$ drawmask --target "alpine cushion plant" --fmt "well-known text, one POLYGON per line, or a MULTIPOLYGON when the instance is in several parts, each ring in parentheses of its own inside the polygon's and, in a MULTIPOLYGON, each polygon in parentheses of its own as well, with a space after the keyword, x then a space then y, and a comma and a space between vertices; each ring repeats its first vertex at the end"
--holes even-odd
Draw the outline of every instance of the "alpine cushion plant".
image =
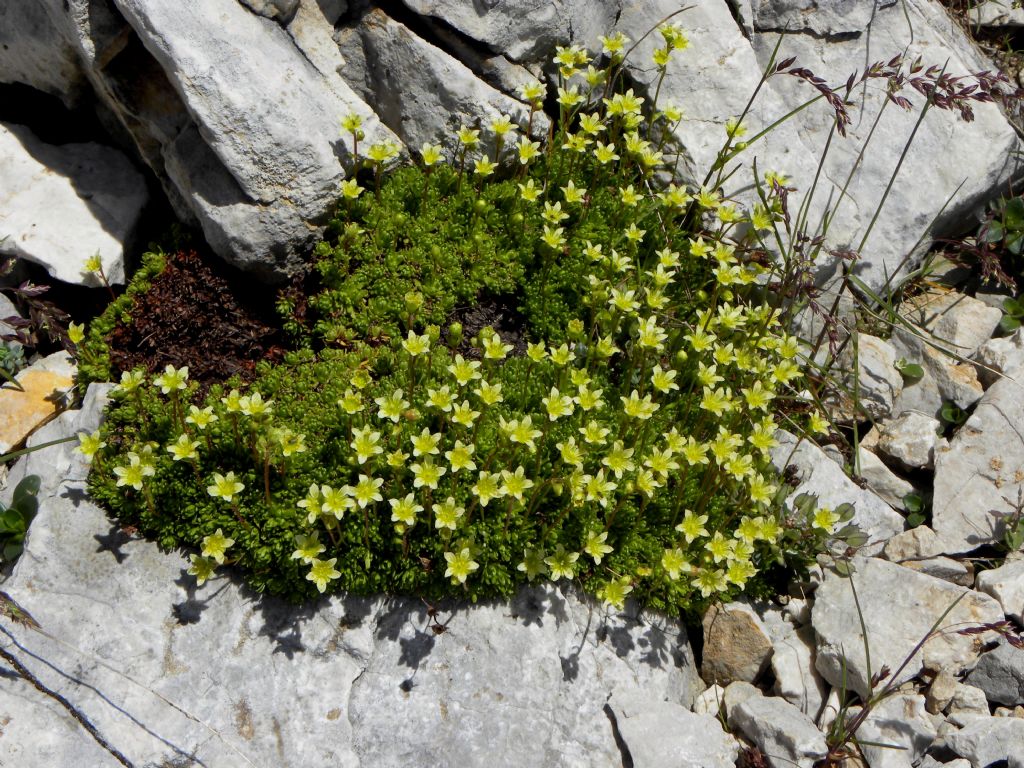
MULTIPOLYGON (((779 177, 769 176, 763 203, 748 215, 715 191, 655 181, 674 167, 668 128, 682 118, 680 111, 618 87, 625 37, 606 37, 600 62, 578 46, 557 49, 559 121, 544 146, 529 134, 546 89, 534 82, 521 90, 532 111, 525 127, 504 116, 482 129, 459 128, 447 156, 439 145, 424 145, 421 165, 380 173, 392 149, 372 147, 344 184, 336 218, 316 253, 319 285, 310 296, 284 291, 280 303, 298 347, 281 365, 262 364, 254 384, 226 381, 201 394, 185 370, 169 368, 145 383, 142 372, 124 372, 101 433, 83 440, 93 457, 90 491, 117 515, 171 547, 195 547, 189 572, 202 584, 224 565, 235 565, 255 588, 300 599, 331 590, 508 596, 523 581, 571 579, 618 609, 628 596, 660 609, 692 609, 709 600, 767 590, 774 567, 808 562, 840 519, 788 515, 769 459, 777 424, 774 404, 785 400, 787 417, 812 410, 800 397, 799 344, 784 331, 772 294, 761 288, 770 276, 758 238, 781 214, 779 177), (488 325, 466 339, 455 312, 486 298, 519 308, 525 345, 488 325), (369 172, 371 195, 359 183, 369 172)), ((680 28, 665 24, 654 64, 663 71, 686 42, 680 28)), ((740 123, 728 125, 724 152, 735 152, 740 123)), ((345 129, 358 152, 359 122, 346 118, 345 129)))

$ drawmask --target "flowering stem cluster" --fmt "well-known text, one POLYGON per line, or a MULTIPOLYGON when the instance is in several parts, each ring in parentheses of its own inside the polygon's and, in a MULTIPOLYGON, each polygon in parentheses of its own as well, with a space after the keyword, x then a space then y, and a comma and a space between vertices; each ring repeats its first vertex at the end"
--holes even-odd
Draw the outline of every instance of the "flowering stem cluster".
MULTIPOLYGON (((198 527, 188 543, 203 543, 191 570, 202 582, 224 561, 243 564, 258 587, 293 593, 304 579, 323 592, 330 588, 431 591, 448 584, 478 595, 509 592, 521 579, 577 580, 618 608, 631 593, 656 606, 682 607, 745 590, 780 558, 787 521, 770 461, 780 402, 798 411, 799 345, 780 325, 780 310, 761 289, 773 268, 754 254, 759 237, 780 215, 781 184, 770 184, 761 204, 749 213, 711 189, 656 184, 656 172, 671 169, 668 137, 683 113, 613 85, 629 41, 620 34, 603 38, 603 64, 575 45, 557 50, 559 118, 545 149, 529 135, 546 89, 538 81, 522 87, 529 113, 525 127, 503 114, 489 125, 490 140, 464 125, 457 133, 448 159, 441 145, 424 145, 415 178, 393 196, 380 171, 396 150, 372 145, 366 152, 376 194, 367 202, 355 173, 343 183, 337 246, 325 249, 322 272, 336 281, 329 300, 317 305, 335 317, 379 309, 388 315, 370 344, 341 329, 324 336, 321 355, 300 351, 249 388, 215 386, 201 399, 184 370, 170 366, 147 386, 141 373, 125 373, 106 431, 89 442, 90 456, 104 456, 93 492, 176 540, 198 527), (466 338, 459 322, 442 331, 431 313, 440 299, 431 282, 447 252, 429 249, 418 264, 407 241, 434 202, 456 200, 451 218, 435 229, 474 243, 447 277, 458 282, 485 253, 514 260, 526 326, 514 332, 486 326, 466 338), (364 299, 367 282, 392 292, 377 302, 364 299), (384 226, 362 229, 394 205, 384 226), (404 291, 410 271, 423 291, 404 291)), ((687 39, 676 25, 664 24, 654 62, 662 74, 687 39)), ((733 152, 744 127, 737 120, 727 125, 724 152, 733 152)), ((357 154, 362 135, 358 117, 343 122, 357 154)), ((801 524, 829 528, 840 521, 824 517, 801 524)))

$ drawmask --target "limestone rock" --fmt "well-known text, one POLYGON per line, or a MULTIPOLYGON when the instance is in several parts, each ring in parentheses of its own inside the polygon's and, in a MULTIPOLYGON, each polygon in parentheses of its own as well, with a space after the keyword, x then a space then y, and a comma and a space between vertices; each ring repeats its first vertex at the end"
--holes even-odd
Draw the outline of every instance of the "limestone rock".
POLYGON ((893 332, 893 342, 898 354, 910 361, 920 363, 926 372, 922 379, 906 387, 894 406, 894 412, 918 411, 927 415, 936 415, 944 402, 952 402, 961 408, 968 408, 982 396, 983 389, 975 366, 968 361, 976 354, 980 346, 989 340, 1001 317, 1001 312, 972 297, 949 291, 931 291, 908 300, 900 306, 900 313, 915 330, 900 325, 893 332))
MULTIPOLYGON (((201 225, 214 251, 234 264, 267 279, 280 279, 297 269, 333 206, 352 151, 340 132, 339 117, 354 111, 362 117, 366 144, 387 140, 400 143, 335 71, 318 69, 278 24, 250 12, 235 0, 197 0, 171 1, 116 0, 116 5, 152 59, 138 58, 152 74, 152 97, 140 105, 130 102, 111 81, 107 101, 117 114, 124 115, 141 153, 201 225), (156 100, 182 107, 170 118, 160 112, 156 100), (141 111, 144 119, 128 120, 128 112, 141 111)), ((106 68, 96 76, 108 79, 106 68)))
POLYGON ((974 583, 974 572, 973 565, 946 557, 940 556, 939 557, 911 560, 899 563, 907 568, 960 586, 971 587, 974 583))
POLYGON ((1011 0, 984 0, 968 8, 969 19, 972 25, 984 27, 1019 27, 1024 26, 1024 10, 1011 0))
MULTIPOLYGON (((637 694, 634 706, 654 712, 664 701, 690 706, 700 686, 682 625, 627 613, 608 616, 591 601, 550 587, 525 590, 510 602, 440 605, 447 632, 435 635, 421 600, 335 597, 298 607, 250 593, 227 571, 198 591, 182 552, 167 552, 118 528, 89 499, 84 489, 85 464, 69 442, 26 455, 12 470, 12 484, 27 471, 43 475, 39 514, 30 529, 25 552, 2 588, 36 618, 48 636, 7 623, 0 643, 48 686, 60 692, 136 766, 195 761, 211 766, 276 765, 517 765, 622 766, 622 757, 604 704, 612 693, 637 694)), ((20 737, 39 725, 21 687, 0 685, 0 712, 12 718, 0 735, 0 755, 15 754, 20 744, 19 768, 74 764, 107 766, 82 744, 82 731, 64 726, 47 731, 47 751, 26 751, 20 737)), ((96 427, 103 391, 92 390, 83 411, 65 413, 31 438, 40 442, 96 427)))
POLYGON ((302 0, 238 0, 245 6, 258 15, 274 20, 283 25, 287 25, 293 18, 302 0))
MULTIPOLYGON (((944 399, 939 387, 939 383, 933 371, 933 365, 947 365, 949 360, 933 350, 926 350, 912 355, 908 360, 922 365, 923 375, 915 381, 907 383, 894 403, 893 414, 899 416, 908 413, 919 413, 928 416, 936 417, 940 416, 944 399)), ((977 387, 979 398, 982 391, 979 381, 977 387)))
POLYGON ((335 39, 336 31, 335 26, 340 16, 346 9, 345 0, 304 0, 299 2, 293 16, 285 28, 292 41, 302 54, 323 77, 323 84, 343 100, 349 95, 348 87, 354 87, 346 73, 347 63, 335 39), (340 80, 339 75, 346 79, 340 80))
MULTIPOLYGON (((877 337, 861 333, 857 335, 857 353, 856 357, 858 365, 857 386, 858 400, 865 414, 874 422, 888 417, 892 411, 895 400, 903 389, 903 377, 894 365, 897 358, 896 352, 891 344, 877 337)), ((841 361, 848 369, 852 369, 854 360, 853 345, 849 344, 845 349, 841 361)), ((852 377, 848 385, 852 391, 852 377)))
POLYGON ((725 689, 719 685, 715 684, 710 686, 696 697, 693 706, 693 711, 698 714, 709 715, 713 717, 718 717, 724 706, 724 695, 725 689))
POLYGON ((930 348, 923 350, 922 355, 935 382, 939 394, 943 402, 951 402, 963 410, 969 408, 981 398, 984 389, 978 377, 976 366, 969 362, 961 362, 949 357, 943 352, 930 348))
POLYGON ((1024 328, 1019 328, 1009 336, 992 339, 984 343, 978 350, 976 357, 978 364, 978 377, 985 386, 989 386, 1003 376, 1009 376, 1020 379, 1017 373, 1024 365, 1024 328))
POLYGON ((63 766, 86 765, 96 768, 115 768, 120 764, 90 736, 86 730, 65 709, 52 699, 43 695, 29 683, 16 674, 5 675, 3 688, 0 692, 0 721, 4 724, 0 739, 0 758, 6 766, 63 766))
POLYGON ((773 652, 771 658, 771 666, 775 679, 774 693, 796 706, 813 720, 817 719, 821 711, 829 689, 815 668, 815 635, 811 626, 796 628, 790 627, 789 631, 774 633, 772 638, 773 652))
POLYGON ((977 589, 991 595, 998 600, 1006 615, 1020 624, 1024 624, 1024 559, 1008 560, 1000 567, 980 572, 977 578, 977 589))
MULTIPOLYGON (((886 94, 858 88, 858 106, 846 139, 833 139, 822 173, 840 186, 856 163, 861 164, 829 229, 829 239, 857 249, 879 202, 879 180, 888 179, 901 160, 899 173, 870 233, 855 272, 874 290, 906 273, 926 251, 932 237, 957 234, 963 221, 985 200, 998 195, 999 180, 1012 178, 1015 170, 1005 162, 1006 152, 1019 144, 997 106, 986 104, 975 110, 975 121, 965 124, 954 111, 934 111, 916 128, 923 99, 914 93, 904 93, 916 105, 912 111, 886 109, 876 128, 873 118, 886 94), (982 149, 982 155, 967 157, 960 150, 965 140, 982 149), (900 159, 912 131, 916 135, 900 159), (865 152, 862 148, 870 133, 872 141, 865 152), (935 157, 949 158, 949 162, 935 164, 935 157)), ((924 66, 936 65, 949 73, 965 74, 993 68, 938 1, 914 0, 894 4, 752 0, 755 50, 760 64, 765 67, 781 32, 787 32, 779 56, 797 56, 797 61, 830 83, 844 83, 851 73, 861 73, 866 62, 884 61, 903 51, 909 63, 920 55, 924 66)), ((810 108, 801 113, 798 125, 800 139, 811 155, 818 157, 835 123, 831 110, 810 108)), ((809 91, 796 77, 772 78, 773 87, 793 109, 807 100, 809 91)), ((760 152, 759 163, 786 165, 760 152)), ((792 171, 797 186, 807 191, 809 184, 792 171)))
POLYGON ((1018 493, 1024 486, 1024 439, 1019 428, 1024 422, 1024 398, 1017 382, 1005 378, 992 385, 978 404, 974 412, 952 439, 946 451, 937 451, 935 459, 935 476, 932 512, 932 526, 943 542, 946 554, 963 553, 1002 537, 1002 519, 1012 512, 1018 493))
MULTIPOLYGON (((341 31, 338 40, 346 65, 346 77, 365 101, 373 105, 378 115, 408 146, 418 149, 425 142, 441 144, 452 150, 457 144, 455 133, 461 124, 480 127, 483 141, 492 147, 493 137, 486 127, 503 112, 525 128, 529 114, 526 105, 496 90, 477 77, 467 66, 421 38, 377 8, 363 16, 358 25, 341 31)), ((543 114, 534 117, 534 134, 546 134, 549 121, 543 114)))
POLYGON ((972 768, 987 768, 994 765, 1005 764, 1009 768, 1024 768, 1024 721, 1016 718, 1001 718, 990 717, 978 719, 968 724, 958 732, 950 735, 946 741, 954 753, 969 760, 972 768))
POLYGON ((773 765, 795 765, 801 768, 811 768, 826 752, 825 737, 809 718, 796 707, 780 698, 772 697, 752 697, 738 706, 730 717, 730 726, 737 729, 763 752, 771 757, 773 765))
POLYGON ((876 454, 858 445, 859 473, 867 483, 869 488, 884 501, 895 509, 904 510, 905 506, 904 498, 908 495, 915 492, 915 488, 911 483, 895 474, 876 454))
POLYGON ((41 141, 25 126, 0 122, 0 253, 16 255, 44 266, 53 277, 68 283, 97 285, 97 279, 81 272, 85 258, 98 253, 108 280, 112 283, 124 282, 124 250, 132 239, 148 195, 144 179, 122 153, 115 149, 94 143, 49 145, 41 141))
POLYGON ((890 539, 885 545, 883 557, 890 561, 900 563, 907 560, 919 560, 936 556, 941 552, 939 539, 932 529, 923 525, 908 530, 890 539))
MULTIPOLYGON (((855 585, 867 633, 873 674, 886 665, 894 674, 946 609, 959 597, 959 601, 939 627, 964 626, 1000 620, 1002 613, 997 603, 990 597, 879 559, 858 556, 853 559, 855 585)), ((860 621, 848 578, 830 572, 817 591, 811 620, 818 637, 816 666, 823 677, 834 686, 841 685, 845 660, 846 686, 864 696, 869 692, 869 678, 860 621)), ((966 636, 950 632, 931 637, 913 657, 896 680, 896 684, 914 678, 923 669, 960 671, 972 665, 979 653, 982 636, 966 636)))
POLYGON ((918 411, 930 415, 936 415, 944 402, 952 402, 961 408, 968 408, 982 396, 983 389, 976 367, 968 361, 991 336, 1001 316, 999 311, 969 296, 947 291, 932 291, 913 298, 902 304, 899 311, 914 330, 901 325, 894 330, 893 342, 899 354, 909 360, 921 364, 926 374, 920 380, 907 386, 894 406, 894 412, 918 411))
POLYGON ((811 610, 810 601, 806 599, 791 597, 783 609, 782 614, 783 618, 795 626, 799 627, 810 623, 811 615, 811 610))
POLYGON ((20 372, 16 377, 23 391, 17 389, 9 383, 4 383, 0 390, 0 454, 6 453, 23 442, 38 426, 51 418, 61 410, 64 398, 74 385, 75 368, 66 352, 57 352, 37 362, 20 372))
POLYGON ((949 706, 956 692, 958 683, 955 677, 945 670, 940 670, 928 687, 925 697, 927 711, 933 714, 939 714, 949 706))
POLYGON ((863 747, 869 768, 909 768, 920 760, 937 735, 936 728, 925 708, 925 697, 913 694, 898 693, 883 700, 866 719, 857 733, 858 738, 869 743, 863 747), (869 742, 890 745, 896 748, 871 746, 869 742))
POLYGON ((65 38, 59 26, 55 25, 43 4, 35 2, 6 2, 0 5, 0 83, 20 83, 62 99, 67 106, 72 106, 80 100, 85 89, 85 78, 74 49, 65 38))
POLYGON ((743 703, 752 698, 763 698, 764 695, 761 690, 749 683, 737 681, 726 686, 723 693, 722 706, 726 715, 726 720, 731 729, 735 728, 733 716, 737 708, 743 703))
POLYGON ((403 0, 406 6, 418 14, 435 17, 458 29, 461 33, 517 61, 539 62, 547 59, 557 45, 573 43, 594 49, 599 37, 608 33, 615 24, 619 3, 596 3, 585 0, 569 0, 555 4, 539 0, 521 0, 515 3, 504 3, 491 0, 468 4, 459 0, 403 0))
POLYGON ((987 699, 984 692, 979 688, 963 683, 957 683, 953 696, 948 706, 949 721, 959 726, 963 725, 980 717, 988 717, 990 713, 987 699))
POLYGON ((652 702, 647 695, 635 692, 624 694, 614 693, 607 704, 615 716, 616 725, 636 768, 734 768, 740 745, 733 736, 723 731, 721 724, 714 716, 693 713, 674 702, 652 702))
MULTIPOLYGON (((900 314, 917 330, 927 332, 923 334, 938 347, 968 359, 972 358, 981 346, 991 338, 1002 317, 1002 312, 968 295, 951 291, 931 291, 912 298, 900 305, 900 314)), ((908 347, 925 345, 921 339, 912 335, 905 327, 900 326, 893 332, 898 341, 908 347)))
POLYGON ((1013 707, 1024 703, 1024 650, 1018 649, 1004 641, 994 650, 984 653, 966 679, 967 683, 984 691, 986 698, 990 703, 1007 705, 1013 707))
POLYGON ((878 450, 906 467, 923 469, 932 467, 934 457, 934 452, 939 440, 938 432, 940 425, 939 420, 917 413, 906 413, 893 420, 885 422, 881 428, 881 434, 878 445, 878 450))
POLYGON ((793 492, 792 498, 804 492, 818 495, 819 505, 836 507, 847 502, 853 504, 855 511, 852 521, 868 536, 868 544, 861 550, 871 553, 880 551, 884 542, 904 529, 905 523, 902 517, 872 492, 861 488, 846 476, 843 469, 827 458, 820 449, 807 441, 800 441, 790 433, 780 429, 775 436, 779 444, 772 451, 772 461, 781 472, 789 464, 796 465, 801 483, 793 492))
POLYGON ((722 606, 714 605, 707 611, 703 619, 704 647, 701 674, 707 684, 727 685, 733 681, 754 682, 768 665, 772 652, 772 643, 768 636, 766 627, 755 611, 745 603, 734 602, 722 606))

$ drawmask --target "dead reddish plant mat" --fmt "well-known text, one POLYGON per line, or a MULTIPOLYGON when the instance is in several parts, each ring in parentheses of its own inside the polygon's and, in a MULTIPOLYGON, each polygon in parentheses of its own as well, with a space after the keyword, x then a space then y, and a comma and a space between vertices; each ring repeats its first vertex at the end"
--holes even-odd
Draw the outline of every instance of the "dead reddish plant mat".
POLYGON ((167 266, 152 282, 150 289, 136 299, 129 325, 118 323, 110 338, 110 358, 115 373, 144 366, 151 373, 161 370, 167 365, 188 366, 191 378, 199 382, 204 388, 238 374, 244 381, 252 381, 258 361, 279 362, 284 356, 284 335, 274 308, 275 289, 254 282, 224 265, 193 251, 182 251, 167 257, 167 266))

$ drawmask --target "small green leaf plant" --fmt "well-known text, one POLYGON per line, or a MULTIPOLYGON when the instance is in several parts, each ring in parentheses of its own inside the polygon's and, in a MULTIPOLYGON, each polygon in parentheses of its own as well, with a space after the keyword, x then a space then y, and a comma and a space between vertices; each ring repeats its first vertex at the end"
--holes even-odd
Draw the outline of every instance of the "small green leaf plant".
POLYGON ((1024 246, 1024 197, 1014 197, 1007 199, 1001 200, 993 215, 983 230, 982 237, 984 242, 998 245, 1014 256, 1019 257, 1024 246))
POLYGON ((1022 322, 1024 322, 1024 298, 1019 297, 1013 298, 1009 297, 1003 300, 1002 307, 1004 313, 1000 321, 999 327, 1002 332, 1007 333, 1011 333, 1021 327, 1022 322))
POLYGON ((907 512, 906 519, 908 527, 913 528, 920 526, 926 521, 926 499, 921 493, 914 491, 905 495, 902 499, 905 511, 907 512))
POLYGON ((22 553, 24 540, 30 524, 38 511, 37 493, 40 487, 40 477, 29 475, 22 479, 14 489, 10 505, 6 506, 0 501, 0 562, 6 564, 11 563, 22 553))
POLYGON ((915 363, 908 361, 904 358, 899 358, 893 365, 901 375, 906 383, 913 383, 920 380, 924 375, 924 369, 919 363, 915 363))
POLYGON ((969 417, 969 413, 951 401, 946 401, 941 405, 939 416, 946 429, 956 428, 964 424, 969 417))
MULTIPOLYGON (((788 513, 769 457, 781 419, 801 431, 828 431, 828 420, 805 394, 800 343, 784 329, 781 298, 799 276, 772 262, 767 243, 783 214, 784 176, 770 172, 760 181, 761 201, 748 212, 721 194, 716 178, 696 190, 655 180, 679 161, 669 137, 683 113, 672 105, 650 104, 620 83, 625 36, 605 37, 603 59, 575 46, 557 48, 559 118, 545 146, 529 130, 546 92, 539 82, 522 87, 531 111, 525 127, 502 115, 485 128, 460 127, 449 146, 423 145, 418 165, 381 174, 395 147, 362 144, 358 117, 342 121, 358 161, 342 186, 337 215, 316 253, 314 288, 308 294, 285 290, 279 303, 297 345, 281 365, 260 364, 255 382, 223 381, 202 392, 185 368, 123 372, 101 431, 81 437, 80 449, 92 463, 89 491, 116 514, 168 547, 194 547, 189 571, 200 585, 233 565, 254 588, 299 600, 334 590, 479 597, 511 594, 519 585, 540 579, 577 583, 616 609, 629 597, 662 610, 689 610, 745 592, 769 594, 777 568, 806 566, 832 534, 856 540, 848 508, 816 509, 813 500, 788 513), (523 322, 512 332, 489 325, 467 332, 458 312, 487 299, 510 304, 523 322)), ((678 25, 665 23, 653 64, 662 72, 688 41, 678 25)), ((740 117, 728 123, 721 157, 735 156, 745 127, 740 117)))

